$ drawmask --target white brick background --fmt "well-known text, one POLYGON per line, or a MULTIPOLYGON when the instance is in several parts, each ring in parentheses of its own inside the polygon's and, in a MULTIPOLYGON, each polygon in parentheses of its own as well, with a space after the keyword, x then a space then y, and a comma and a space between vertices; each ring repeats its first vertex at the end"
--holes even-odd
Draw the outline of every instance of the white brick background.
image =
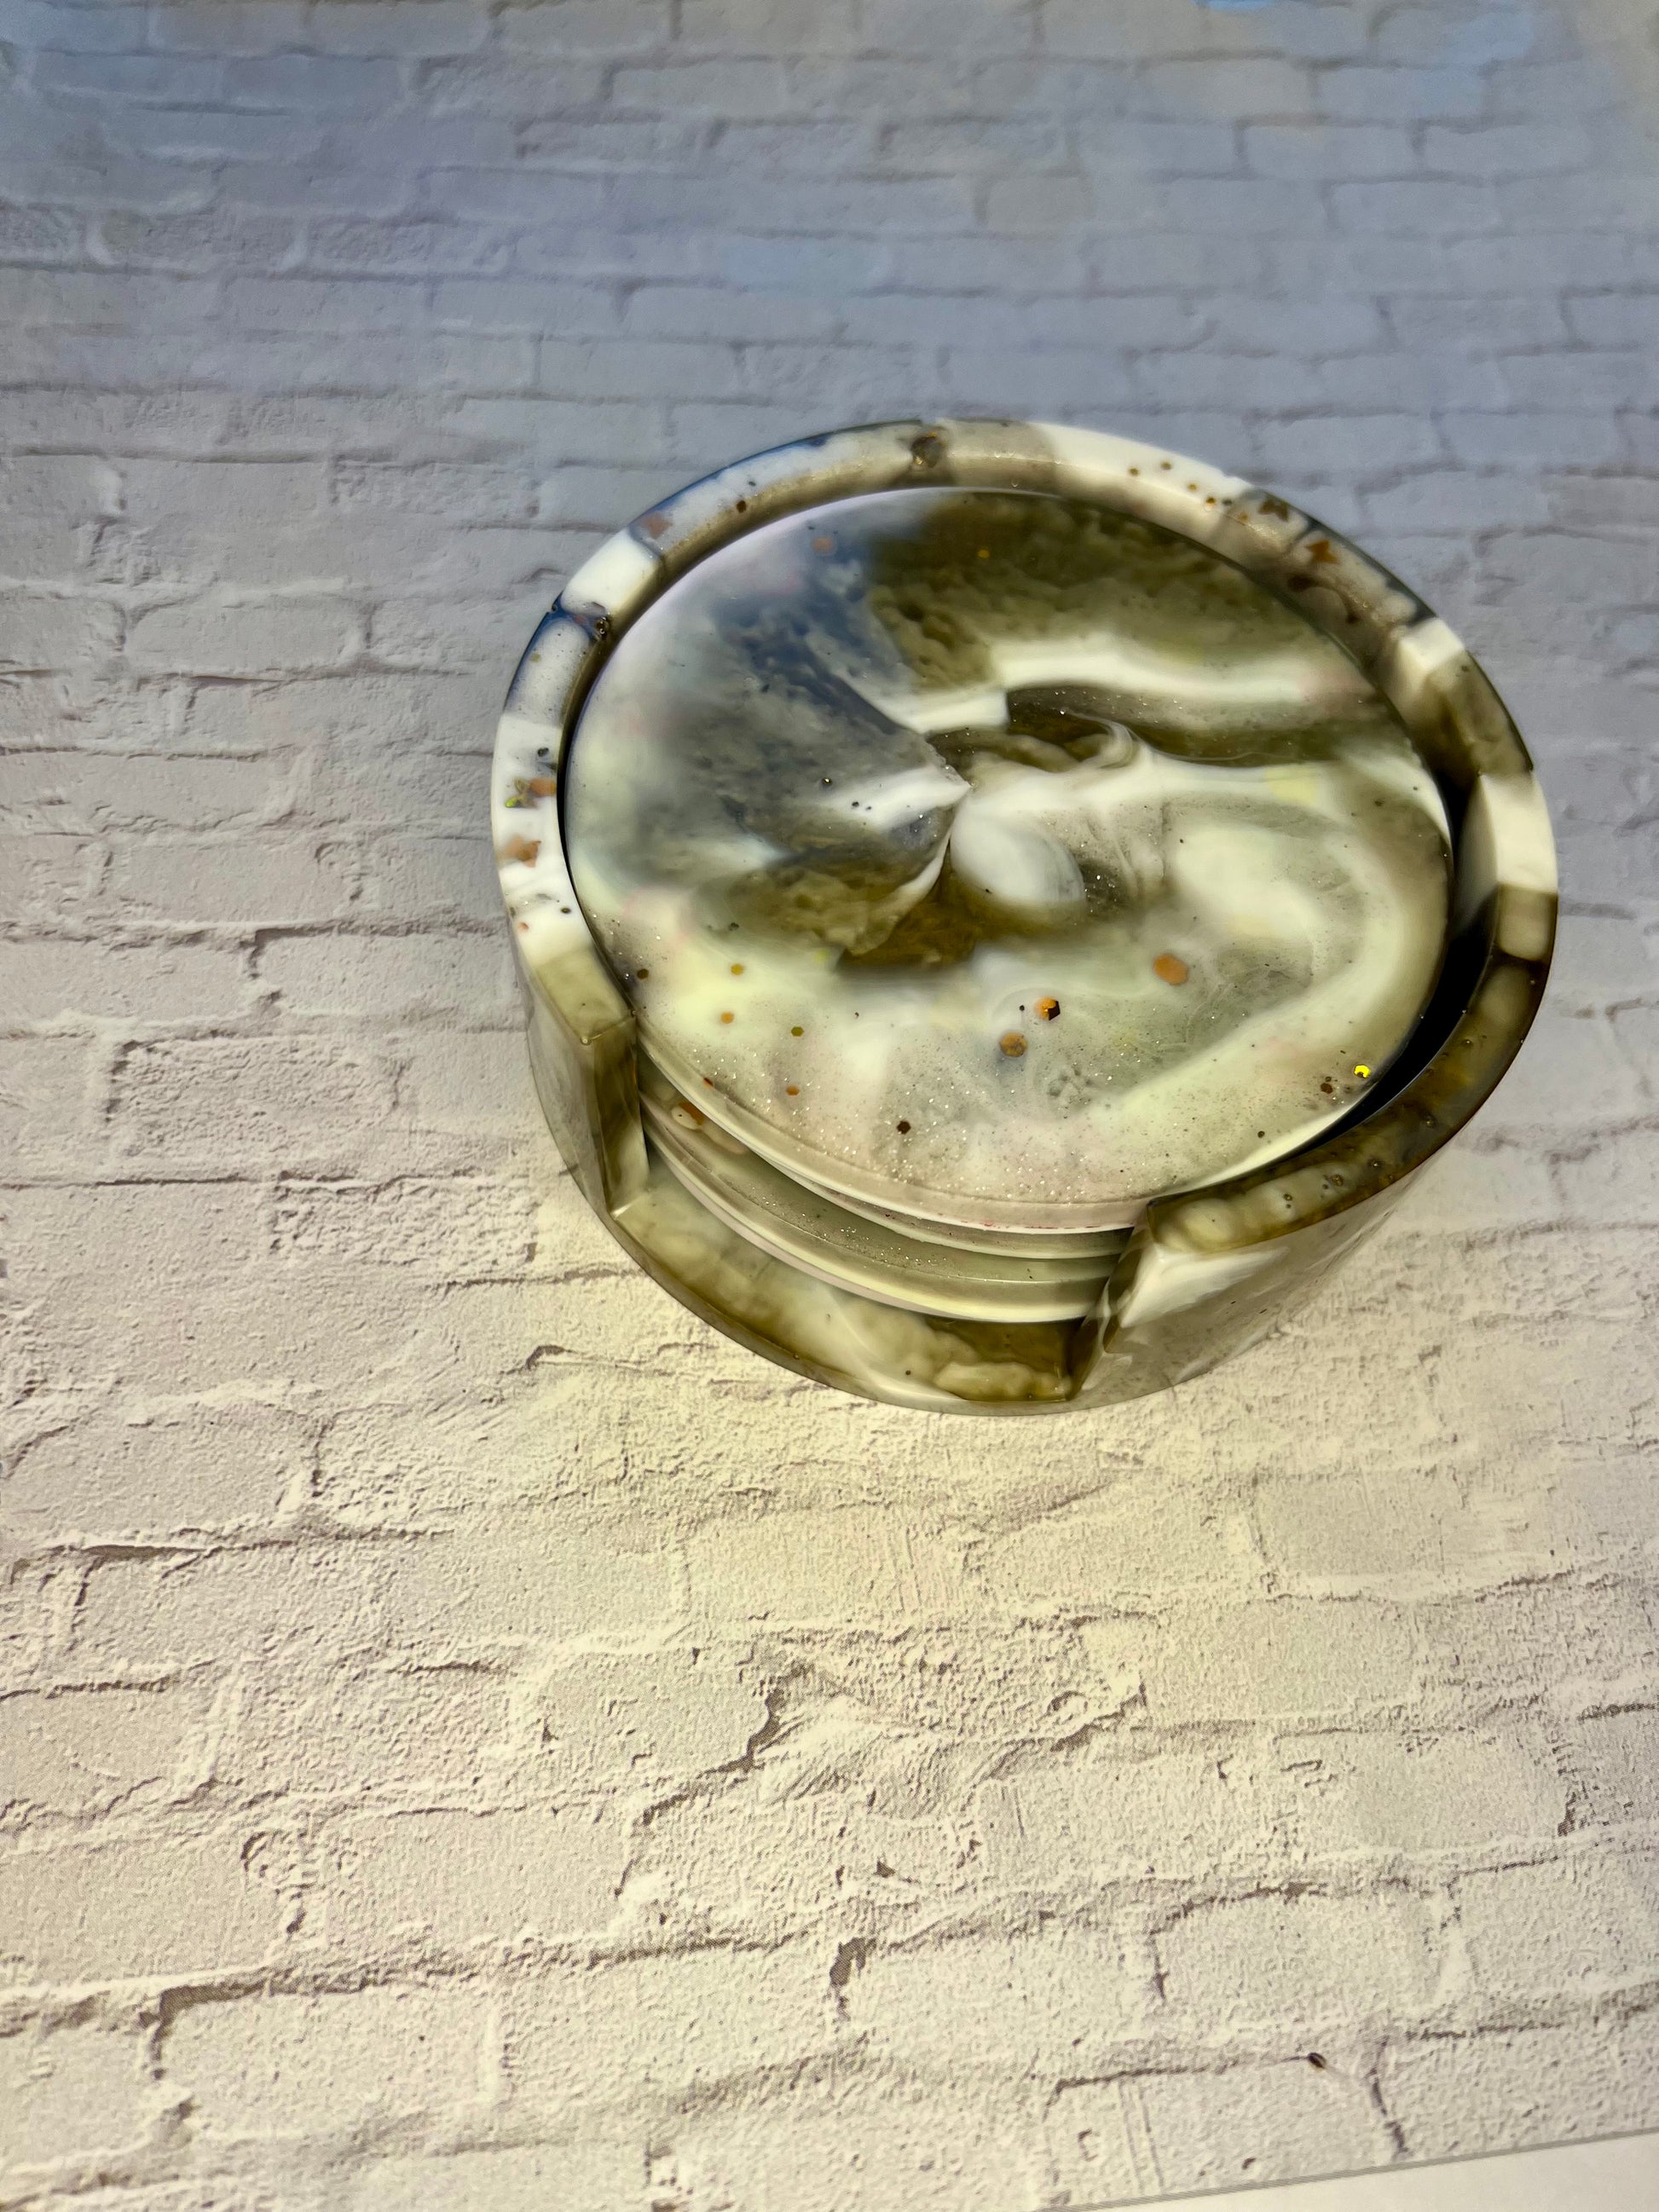
POLYGON ((1181 0, 221 0, 154 6, 6 0, 0 140, 3 685, 0 1045, 7 1346, 0 1546, 0 2203, 198 2212, 1001 2212, 1636 2126, 1659 2114, 1659 1403, 1653 1342, 1659 1238, 1659 782, 1651 735, 1659 662, 1659 64, 1646 0, 1205 9, 1181 0), (1137 431, 1276 483, 1394 562, 1483 653, 1534 744, 1558 813, 1569 913, 1551 1009, 1478 1133, 1312 1315, 1212 1378, 1111 1414, 1013 1425, 901 1414, 802 1385, 708 1333, 629 1266, 562 1178, 531 1099, 483 829, 490 725, 519 647, 579 556, 660 492, 756 446, 846 421, 945 410, 1034 412, 1137 431))

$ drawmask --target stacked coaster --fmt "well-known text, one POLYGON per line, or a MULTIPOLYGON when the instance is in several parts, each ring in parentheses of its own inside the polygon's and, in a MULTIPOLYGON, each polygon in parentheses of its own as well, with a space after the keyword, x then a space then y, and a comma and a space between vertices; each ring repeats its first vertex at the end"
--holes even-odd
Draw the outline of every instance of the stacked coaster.
POLYGON ((1435 780, 1386 702, 1330 641, 1227 562, 1153 524, 1050 494, 917 489, 884 491, 784 517, 712 553, 665 592, 619 640, 584 703, 565 757, 564 840, 576 895, 638 1021, 648 1131, 672 1170, 741 1234, 900 1303, 1003 1319, 1082 1314, 1148 1201, 1280 1157, 1333 1125, 1393 1062, 1431 995, 1444 949, 1451 866, 1446 814, 1435 780))

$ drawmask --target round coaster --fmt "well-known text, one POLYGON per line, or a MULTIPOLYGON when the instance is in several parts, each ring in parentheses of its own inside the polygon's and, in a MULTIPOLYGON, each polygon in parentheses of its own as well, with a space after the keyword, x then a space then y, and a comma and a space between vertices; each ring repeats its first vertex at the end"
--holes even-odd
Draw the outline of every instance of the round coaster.
POLYGON ((1440 791, 1397 714, 1349 658, 1285 601, 1195 540, 1108 506, 1042 492, 901 488, 806 507, 719 546, 656 598, 613 644, 574 726, 562 773, 563 843, 580 909, 637 1017, 641 1046, 696 1112, 787 1175, 841 1203, 951 1241, 981 1231, 1071 1237, 1133 1223, 1151 1200, 1261 1165, 1306 1145, 1348 1112, 1400 1053, 1435 988, 1449 927, 1449 839, 1440 791))

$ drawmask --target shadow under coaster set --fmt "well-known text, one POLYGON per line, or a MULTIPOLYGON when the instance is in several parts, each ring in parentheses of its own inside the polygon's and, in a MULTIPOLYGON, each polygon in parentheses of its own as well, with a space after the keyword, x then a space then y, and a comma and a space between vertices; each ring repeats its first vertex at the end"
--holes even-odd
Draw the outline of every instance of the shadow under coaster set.
POLYGON ((741 461, 662 502, 593 554, 538 629, 514 678, 495 748, 491 823, 543 1109, 574 1179, 622 1245, 674 1297, 754 1352, 847 1391, 917 1409, 1012 1414, 1107 1405, 1167 1388, 1254 1341, 1295 1307, 1492 1091, 1525 1036, 1545 986, 1557 915, 1553 837, 1529 757, 1492 684, 1443 622, 1361 550, 1271 493, 1153 446, 1044 423, 947 419, 844 429, 741 461))

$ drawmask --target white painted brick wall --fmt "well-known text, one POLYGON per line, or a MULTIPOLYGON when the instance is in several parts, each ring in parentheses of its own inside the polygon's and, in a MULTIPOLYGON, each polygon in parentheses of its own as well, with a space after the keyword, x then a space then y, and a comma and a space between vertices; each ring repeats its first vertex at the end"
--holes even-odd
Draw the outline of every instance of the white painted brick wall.
POLYGON ((1659 2113, 1659 58, 1639 0, 1300 0, 1207 9, 1193 0, 6 0, 0 10, 0 1133, 6 1337, 0 1501, 0 2203, 169 2212, 1002 2212, 1637 2126, 1659 2113), (1478 1134, 1307 1318, 1171 1400, 1015 1428, 895 1413, 800 1384, 712 1335, 623 1261, 562 1176, 530 1097, 483 827, 491 721, 517 649, 574 562, 656 495, 758 444, 846 421, 945 409, 1046 412, 1143 434, 1274 482, 1395 562, 1484 654, 1534 742, 1559 823, 1568 912, 1551 1010, 1478 1134))

